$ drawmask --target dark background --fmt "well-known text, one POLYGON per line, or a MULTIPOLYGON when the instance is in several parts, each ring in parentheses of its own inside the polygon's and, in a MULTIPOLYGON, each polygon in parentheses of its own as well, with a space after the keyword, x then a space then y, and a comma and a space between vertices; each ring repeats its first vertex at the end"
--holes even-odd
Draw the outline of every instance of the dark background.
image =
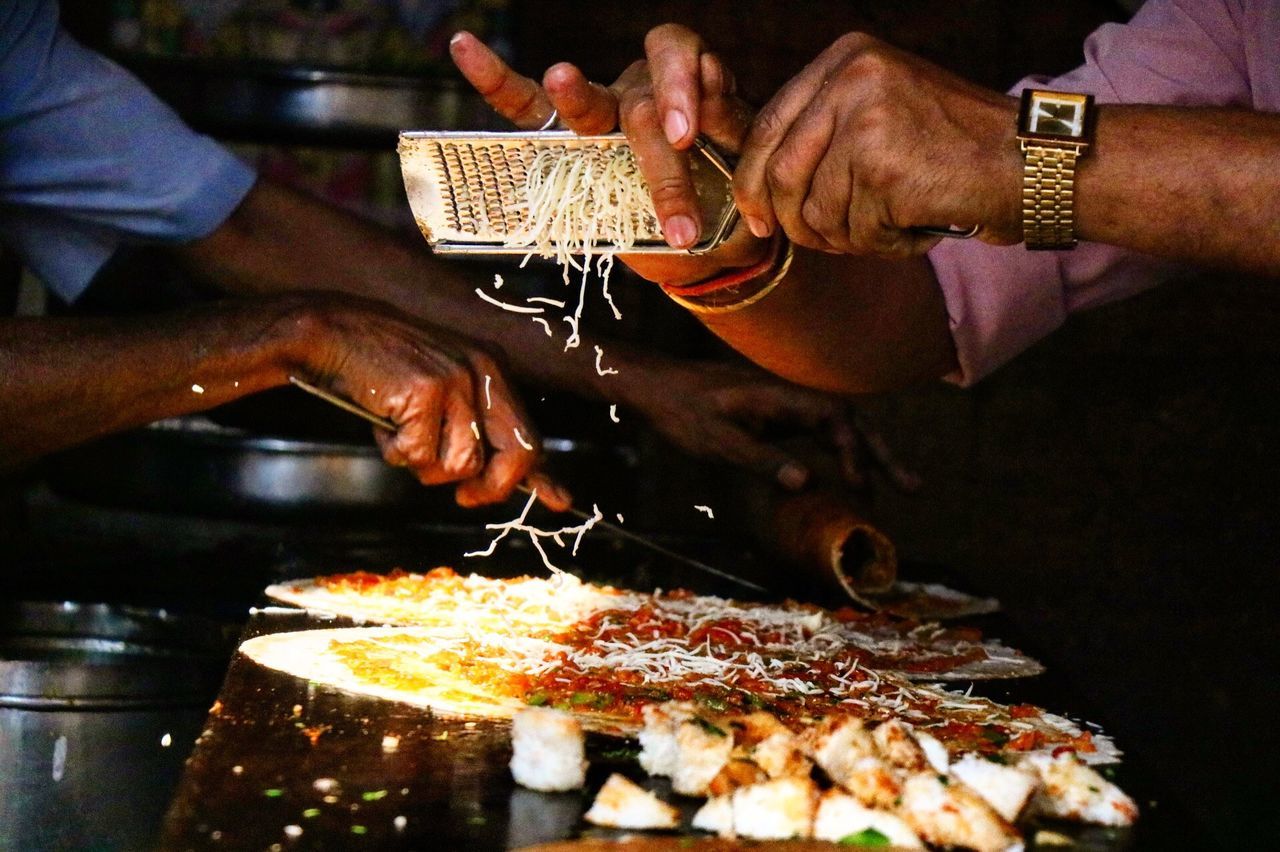
MULTIPOLYGON (((1003 601, 1012 620, 1050 664, 1078 687, 1080 713, 1095 708, 1123 748, 1145 760, 1174 801, 1193 815, 1209 846, 1276 836, 1275 781, 1276 603, 1278 424, 1274 399, 1280 374, 1280 300, 1273 283, 1230 274, 1190 274, 1147 295, 1075 317, 1059 332, 969 391, 937 385, 858 402, 926 485, 911 497, 881 488, 875 514, 909 560, 946 566, 1003 601)), ((605 80, 638 55, 645 30, 672 19, 694 25, 729 60, 747 96, 760 101, 841 33, 867 30, 992 87, 1004 88, 1026 73, 1060 73, 1078 63, 1082 38, 1103 21, 1124 19, 1127 11, 1115 3, 925 2, 621 2, 617 0, 524 0, 510 6, 516 65, 535 74, 555 60, 571 59, 605 80)), ((665 450, 648 457, 644 486, 660 496, 704 475, 701 468, 665 450)), ((72 22, 91 38, 103 4, 65 3, 72 22)), ((690 351, 714 351, 714 344, 695 335, 678 343, 690 351)), ((656 324, 674 317, 659 307, 644 315, 656 324)))

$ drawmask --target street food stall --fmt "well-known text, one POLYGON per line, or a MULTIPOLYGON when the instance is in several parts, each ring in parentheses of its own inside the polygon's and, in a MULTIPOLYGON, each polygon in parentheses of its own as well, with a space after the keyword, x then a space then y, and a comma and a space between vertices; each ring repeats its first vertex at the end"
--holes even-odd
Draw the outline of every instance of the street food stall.
MULTIPOLYGON (((1241 563, 1267 565, 1271 509, 1249 472, 1274 460, 1272 433, 1258 425, 1250 455, 1188 413, 1201 402, 1234 429, 1247 382, 1191 399, 1171 382, 1181 361, 1155 344, 1162 379, 1146 383, 1150 362, 1120 359, 1114 340, 1151 329, 1141 313, 1110 313, 1074 334, 1088 377, 1060 369, 1073 352, 1042 347, 977 390, 927 389, 857 400, 856 442, 875 473, 857 473, 806 425, 768 436, 809 468, 799 490, 681 453, 639 418, 560 388, 520 388, 541 436, 542 470, 576 495, 572 510, 551 511, 524 485, 505 503, 472 509, 385 462, 378 444, 397 427, 355 398, 291 375, 290 385, 62 450, 0 485, 0 545, 8 594, 0 603, 0 849, 551 849, 1178 848, 1250 807, 1234 764, 1268 759, 1191 732, 1258 701, 1237 683, 1201 690, 1213 708, 1174 698, 1180 676, 1205 678, 1218 662, 1203 646, 1237 619, 1248 629, 1273 596, 1264 569, 1238 580, 1233 604, 1188 599, 1218 576, 1206 562, 1233 540, 1241 563), (1230 481, 1230 524, 1190 493, 1230 481), (1178 463, 1203 441, 1230 473, 1178 463), (1150 484, 1131 480, 1138 459, 1155 464, 1150 484)), ((624 135, 578 136, 554 127, 514 134, 448 66, 448 33, 466 27, 526 71, 581 48, 584 68, 605 76, 655 21, 612 2, 143 2, 63 5, 68 28, 127 67, 196 128, 220 139, 263 174, 324 198, 488 277, 474 310, 505 310, 567 338, 626 313, 632 339, 674 356, 727 359, 731 353, 654 289, 609 280, 615 252, 669 252, 656 217, 636 206, 644 183, 624 135)), ((927 3, 905 12, 852 3, 836 17, 996 85, 1016 80, 1029 26, 1003 4, 974 5, 973 15, 927 3)), ((182 271, 133 246, 109 261, 82 300, 61 306, 1 256, 0 307, 33 316, 152 311, 205 295, 182 271)), ((742 83, 767 95, 832 28, 797 25, 768 3, 755 27, 717 2, 672 12, 764 57, 742 83)), ((701 139, 692 156, 707 252, 734 231, 733 158, 701 139)), ((1044 48, 1051 69, 1072 67, 1079 36, 1132 10, 1108 3, 1076 3, 1071 12, 1041 12, 1066 47, 1044 48)), ((1217 353, 1241 346, 1225 322, 1206 331, 1217 353)), ((594 347, 595 374, 614 374, 609 348, 594 347)), ((1192 326, 1175 308, 1147 300, 1147 310, 1192 326)), ((972 236, 938 222, 934 236, 972 236)), ((1248 666, 1223 662, 1229 681, 1248 666)))

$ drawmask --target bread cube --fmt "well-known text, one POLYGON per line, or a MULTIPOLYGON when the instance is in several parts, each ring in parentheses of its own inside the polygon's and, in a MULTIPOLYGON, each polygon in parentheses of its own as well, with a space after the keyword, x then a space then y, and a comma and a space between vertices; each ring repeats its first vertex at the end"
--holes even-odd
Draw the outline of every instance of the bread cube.
POLYGON ((671 774, 673 790, 681 795, 694 796, 707 796, 709 785, 729 760, 733 747, 733 737, 725 730, 696 716, 691 719, 681 722, 676 729, 675 742, 676 750, 674 770, 671 774))
POLYGON ((722 837, 733 837, 733 814, 731 794, 709 797, 704 804, 694 815, 691 822, 693 828, 714 833, 722 837))
POLYGON ((513 755, 509 766, 516 782, 530 789, 547 792, 562 791, 581 788, 585 780, 586 761, 583 730, 577 719, 565 712, 544 707, 529 707, 516 712, 512 722, 512 737, 513 755))
POLYGON ((852 794, 866 805, 885 808, 891 807, 900 794, 900 786, 889 766, 880 758, 878 749, 862 720, 849 717, 839 717, 827 720, 804 734, 800 739, 807 753, 823 770, 833 782, 852 794))
POLYGON ((758 742, 748 752, 751 759, 770 777, 807 776, 811 769, 811 763, 801 750, 798 738, 786 729, 771 734, 758 742))
POLYGON ((951 765, 951 774, 988 803, 1006 822, 1015 822, 1040 783, 1037 775, 1031 770, 1013 766, 1002 765, 975 755, 966 755, 951 765))
POLYGON ((948 772, 950 758, 946 748, 940 741, 927 732, 916 728, 914 732, 916 740, 923 750, 931 768, 940 775, 948 772))
POLYGON ((646 706, 642 711, 644 726, 638 736, 641 752, 638 759, 641 766, 649 775, 669 777, 675 773, 677 755, 676 730, 681 723, 693 717, 696 708, 688 702, 667 702, 662 704, 646 706))
POLYGON ((961 846, 981 852, 1013 852, 1024 848, 1020 834, 986 802, 962 784, 932 772, 911 774, 903 783, 899 813, 912 829, 928 843, 940 846, 961 846))
POLYGON ((1072 753, 1063 753, 1055 757, 1043 754, 1027 755, 1020 764, 1036 772, 1040 779, 1041 785, 1032 802, 1032 809, 1038 814, 1110 826, 1129 826, 1137 819, 1138 809, 1134 801, 1115 785, 1104 778, 1096 771, 1082 762, 1072 753))
POLYGON ((882 758, 895 767, 914 772, 923 771, 931 768, 923 748, 916 740, 912 726, 899 720, 889 720, 874 728, 872 732, 872 738, 878 749, 882 758))
POLYGON ((628 829, 672 829, 679 825, 680 815, 676 808, 658 798, 655 794, 642 788, 622 775, 614 773, 606 781, 598 793, 591 807, 584 815, 584 819, 593 824, 606 827, 628 829))
POLYGON ((736 789, 732 794, 733 832, 738 837, 765 840, 798 838, 805 839, 811 836, 817 793, 816 786, 810 778, 784 777, 736 789))
POLYGON ((824 792, 819 800, 814 823, 813 835, 815 839, 837 842, 846 837, 871 829, 885 836, 892 846, 900 848, 924 848, 920 839, 904 820, 890 812, 868 808, 851 795, 834 788, 824 792))

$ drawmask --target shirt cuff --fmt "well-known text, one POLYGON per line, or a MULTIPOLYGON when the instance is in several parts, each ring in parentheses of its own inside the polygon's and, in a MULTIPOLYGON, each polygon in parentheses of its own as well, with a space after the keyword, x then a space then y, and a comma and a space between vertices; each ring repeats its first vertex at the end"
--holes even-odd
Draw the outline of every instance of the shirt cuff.
POLYGON ((1022 246, 993 246, 977 241, 945 240, 927 253, 944 297, 959 367, 945 379, 962 386, 970 386, 1063 324, 1067 315, 1062 271, 1058 252, 1028 251, 1022 246))

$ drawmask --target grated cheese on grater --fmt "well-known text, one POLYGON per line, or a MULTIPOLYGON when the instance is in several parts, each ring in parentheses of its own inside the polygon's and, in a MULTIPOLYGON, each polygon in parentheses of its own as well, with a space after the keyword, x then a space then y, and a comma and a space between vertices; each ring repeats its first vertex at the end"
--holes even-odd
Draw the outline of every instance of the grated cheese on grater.
POLYGON ((607 245, 621 251, 634 246, 639 238, 657 229, 656 212, 632 150, 626 146, 609 147, 557 147, 540 150, 527 169, 521 200, 507 209, 520 217, 521 225, 505 238, 505 246, 530 248, 530 253, 553 258, 561 266, 564 284, 571 285, 571 269, 582 273, 574 311, 564 318, 570 328, 564 349, 572 349, 580 344, 580 323, 585 303, 587 284, 593 261, 601 281, 601 293, 616 320, 622 316, 610 293, 609 284, 614 262, 613 252, 596 255, 596 246, 607 245))

